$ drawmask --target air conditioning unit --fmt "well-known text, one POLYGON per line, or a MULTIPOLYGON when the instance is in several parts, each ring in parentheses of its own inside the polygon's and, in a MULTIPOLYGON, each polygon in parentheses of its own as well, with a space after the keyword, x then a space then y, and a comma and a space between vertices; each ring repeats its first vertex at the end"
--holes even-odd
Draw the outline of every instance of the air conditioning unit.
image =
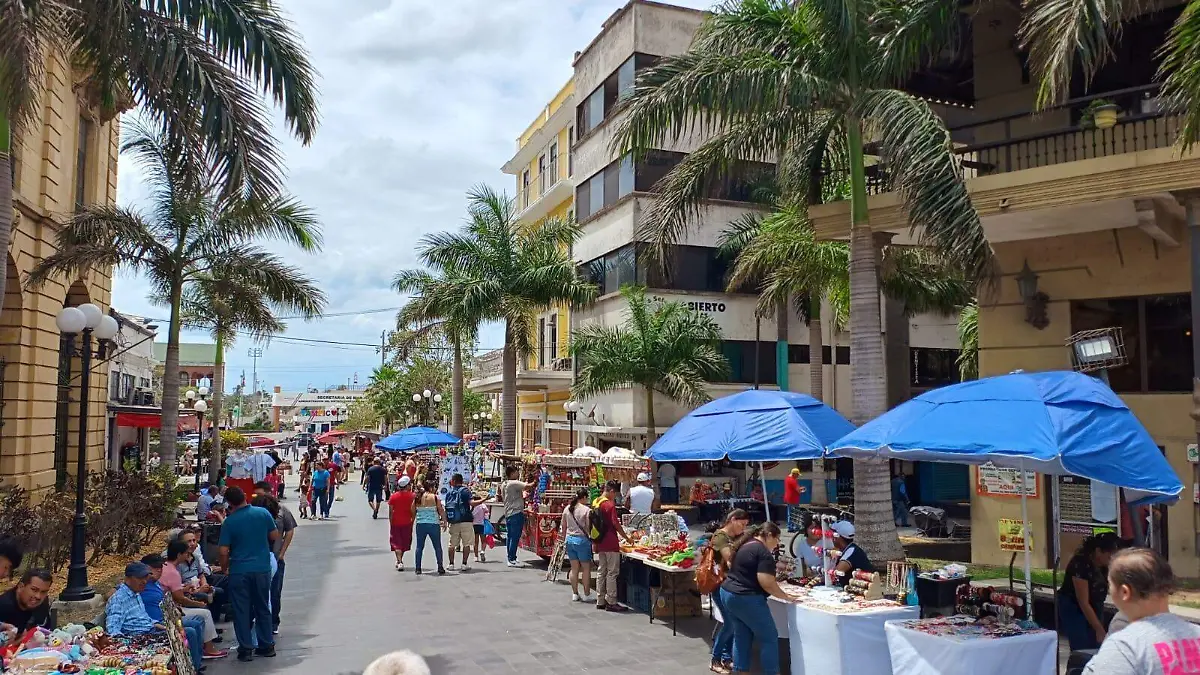
POLYGON ((151 406, 155 405, 155 396, 153 391, 148 389, 138 389, 133 392, 133 405, 146 406, 151 406))

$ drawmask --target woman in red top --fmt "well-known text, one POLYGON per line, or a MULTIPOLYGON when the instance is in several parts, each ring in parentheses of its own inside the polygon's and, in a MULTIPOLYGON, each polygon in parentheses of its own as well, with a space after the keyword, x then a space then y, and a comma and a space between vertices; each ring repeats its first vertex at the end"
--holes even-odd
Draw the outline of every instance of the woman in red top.
POLYGON ((784 501, 788 508, 788 517, 787 532, 797 532, 800 528, 801 515, 797 507, 800 503, 801 495, 805 490, 799 483, 800 469, 794 467, 784 481, 784 501))
POLYGON ((403 560, 403 554, 412 548, 414 514, 413 503, 415 495, 411 488, 411 479, 407 476, 402 476, 397 483, 398 489, 388 499, 390 527, 390 546, 395 556, 395 567, 397 571, 403 571, 404 567, 403 560))

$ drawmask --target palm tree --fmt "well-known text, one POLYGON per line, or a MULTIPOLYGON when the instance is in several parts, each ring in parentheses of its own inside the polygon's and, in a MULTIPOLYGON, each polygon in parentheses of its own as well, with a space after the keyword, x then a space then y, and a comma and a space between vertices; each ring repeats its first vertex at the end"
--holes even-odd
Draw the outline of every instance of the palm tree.
POLYGON ((383 425, 383 434, 389 434, 394 423, 403 417, 408 405, 408 393, 404 387, 400 371, 391 365, 384 365, 377 368, 372 372, 367 389, 367 397, 383 425))
POLYGON ((164 370, 160 452, 164 463, 170 466, 175 460, 178 411, 179 343, 183 294, 187 284, 208 274, 220 278, 262 279, 274 258, 252 244, 261 238, 284 239, 307 252, 319 251, 321 236, 314 214, 290 197, 278 196, 261 200, 225 192, 219 167, 207 152, 190 152, 166 135, 131 120, 122 147, 139 164, 152 191, 148 211, 109 205, 90 206, 74 216, 56 235, 56 251, 34 267, 26 283, 35 288, 53 277, 75 278, 89 269, 118 268, 146 276, 154 295, 164 297, 171 308, 164 370))
POLYGON ((503 378, 501 407, 503 448, 510 451, 516 446, 517 394, 516 384, 517 360, 532 354, 537 313, 556 304, 590 302, 596 295, 597 288, 579 277, 569 251, 579 235, 579 228, 573 220, 548 219, 530 228, 518 222, 512 201, 486 186, 479 186, 468 192, 468 223, 458 232, 434 233, 423 238, 420 248, 422 259, 436 274, 459 279, 465 290, 461 298, 462 316, 504 321, 503 378))
POLYGON ((683 303, 668 301, 652 304, 647 300, 644 286, 628 285, 620 290, 627 304, 625 321, 622 326, 586 325, 573 331, 571 349, 578 365, 576 380, 572 388, 573 396, 580 399, 631 386, 641 386, 645 392, 648 442, 653 443, 656 427, 654 405, 655 392, 688 406, 699 406, 711 399, 705 384, 725 378, 729 371, 728 362, 720 350, 721 331, 711 316, 690 310, 683 303))
POLYGON ((972 303, 962 308, 957 324, 957 332, 960 348, 957 364, 961 381, 977 379, 979 375, 979 345, 978 324, 979 308, 978 303, 972 303))
MULTIPOLYGON (((87 76, 83 82, 72 82, 102 123, 136 104, 153 127, 176 142, 203 147, 213 156, 213 166, 230 193, 246 191, 261 199, 276 194, 281 184, 281 158, 271 132, 271 117, 261 98, 267 93, 280 108, 291 130, 305 145, 313 139, 317 125, 315 72, 299 37, 272 1, 238 0, 187 2, 0 0, 0 248, 8 250, 12 224, 12 133, 27 130, 42 105, 47 62, 53 60, 87 76)), ((6 257, 0 256, 0 298, 4 293, 6 257)))
MULTIPOLYGON (((795 2, 788 0, 727 0, 703 23, 686 54, 665 58, 637 78, 624 119, 614 137, 614 146, 639 158, 647 151, 673 143, 683 133, 702 134, 706 139, 658 184, 658 202, 642 220, 645 238, 663 244, 678 240, 702 210, 709 185, 739 159, 776 159, 785 194, 803 195, 826 174, 849 176, 851 210, 849 279, 851 351, 855 360, 853 374, 854 416, 860 424, 887 410, 876 241, 869 224, 865 137, 870 140, 875 170, 900 194, 913 224, 920 224, 920 242, 963 270, 967 279, 991 278, 993 255, 964 183, 962 168, 943 122, 924 100, 895 88, 946 48, 956 46, 958 3, 930 0, 899 3, 874 0, 795 2)), ((888 465, 877 460, 861 462, 856 471, 855 509, 860 540, 883 559, 903 557, 892 519, 888 465)))
POLYGON ((435 335, 443 336, 451 345, 453 357, 452 378, 451 416, 452 433, 461 438, 464 432, 464 383, 463 346, 475 342, 478 326, 482 319, 481 315, 472 315, 466 302, 470 289, 470 281, 447 269, 439 277, 422 270, 405 270, 395 275, 392 286, 396 292, 410 294, 414 297, 397 314, 397 329, 402 338, 398 346, 402 352, 419 342, 435 335))
MULTIPOLYGON (((251 276, 242 268, 225 269, 222 264, 214 265, 210 271, 196 276, 186 285, 181 301, 181 319, 184 327, 207 330, 215 340, 216 348, 211 419, 219 421, 224 389, 224 352, 241 333, 257 341, 285 331, 287 326, 278 318, 278 313, 294 314, 310 319, 320 314, 326 302, 325 294, 298 269, 261 250, 253 250, 259 261, 251 276)), ((215 483, 222 463, 220 437, 218 433, 213 435, 212 450, 209 461, 209 481, 215 483)), ((168 304, 165 298, 160 298, 161 304, 168 304)))

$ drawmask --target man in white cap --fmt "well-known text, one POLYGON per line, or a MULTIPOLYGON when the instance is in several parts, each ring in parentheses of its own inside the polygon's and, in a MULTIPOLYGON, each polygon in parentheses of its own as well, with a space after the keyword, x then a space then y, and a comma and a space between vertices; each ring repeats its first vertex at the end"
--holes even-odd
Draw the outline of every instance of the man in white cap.
POLYGON ((838 564, 837 562, 835 584, 846 587, 854 572, 859 570, 873 572, 874 568, 865 552, 854 542, 855 532, 854 525, 847 521, 839 521, 830 526, 834 534, 833 541, 834 547, 841 553, 838 564))
POLYGON ((397 571, 404 571, 403 559, 404 553, 412 548, 412 544, 414 525, 414 515, 413 503, 415 494, 411 487, 411 480, 409 476, 403 474, 397 482, 397 490, 391 494, 388 500, 390 528, 389 543, 395 558, 395 567, 397 571))
POLYGON ((652 480, 652 475, 647 472, 637 474, 637 479, 638 485, 630 489, 628 497, 629 506, 632 513, 645 514, 652 514, 654 505, 655 493, 653 489, 650 485, 652 480))

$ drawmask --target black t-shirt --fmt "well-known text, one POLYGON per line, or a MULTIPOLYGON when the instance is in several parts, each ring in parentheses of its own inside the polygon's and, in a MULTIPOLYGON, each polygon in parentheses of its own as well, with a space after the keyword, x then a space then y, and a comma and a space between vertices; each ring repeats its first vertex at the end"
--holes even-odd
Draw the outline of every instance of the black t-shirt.
POLYGON ((769 595, 763 589, 757 578, 757 574, 764 573, 772 576, 776 575, 776 564, 774 556, 761 541, 751 540, 740 547, 734 555, 733 560, 726 578, 722 585, 723 589, 731 593, 739 595, 769 595))
POLYGON ((386 480, 387 472, 382 466, 374 465, 367 470, 367 483, 370 490, 382 490, 386 480))
POLYGON ((5 623, 15 626, 20 633, 31 627, 46 625, 49 618, 50 604, 48 599, 43 600, 42 604, 32 610, 24 610, 18 605, 16 595, 16 587, 0 595, 0 623, 5 623))
POLYGON ((862 570, 868 572, 874 572, 875 570, 866 553, 856 544, 850 543, 843 551, 838 562, 845 561, 851 565, 851 571, 845 575, 837 578, 837 585, 846 586, 854 571, 862 570))
POLYGON ((1089 558, 1077 554, 1071 558, 1066 568, 1064 580, 1059 592, 1061 597, 1069 598, 1078 602, 1073 579, 1081 579, 1087 582, 1089 590, 1089 604, 1100 613, 1108 592, 1108 583, 1105 571, 1096 567, 1089 558))

